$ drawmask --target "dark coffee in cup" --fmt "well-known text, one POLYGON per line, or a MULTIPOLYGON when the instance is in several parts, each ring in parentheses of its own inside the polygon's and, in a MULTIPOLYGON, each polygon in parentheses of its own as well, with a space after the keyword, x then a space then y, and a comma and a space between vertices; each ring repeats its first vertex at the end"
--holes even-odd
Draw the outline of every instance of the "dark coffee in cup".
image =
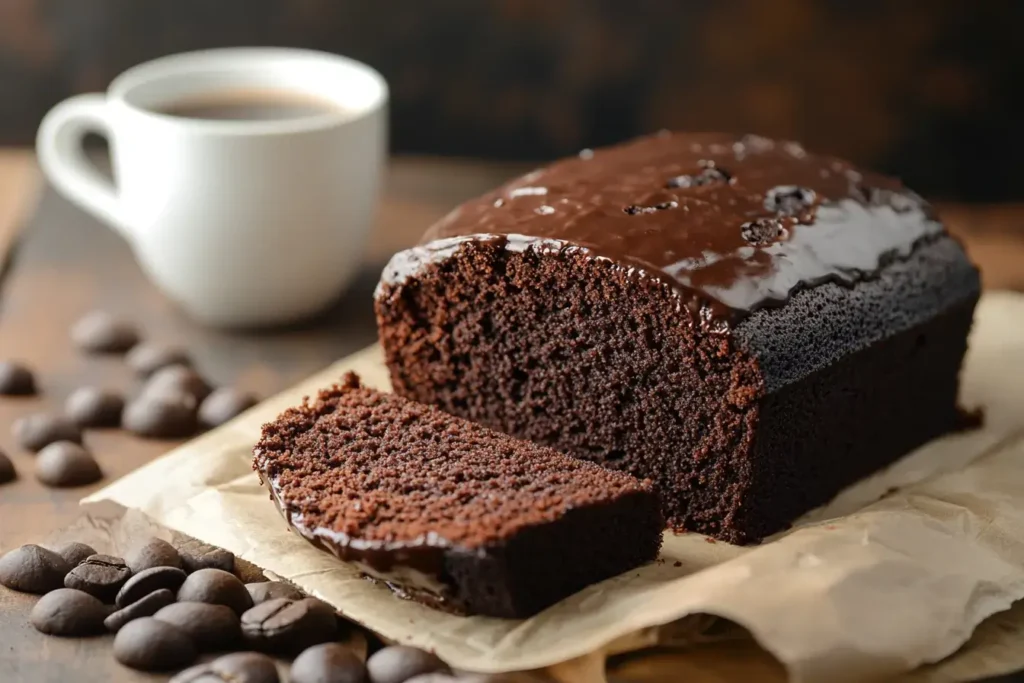
POLYGON ((211 93, 180 100, 156 109, 163 114, 183 118, 236 121, 267 121, 305 118, 344 111, 336 103, 312 95, 286 90, 273 90, 239 89, 211 93))

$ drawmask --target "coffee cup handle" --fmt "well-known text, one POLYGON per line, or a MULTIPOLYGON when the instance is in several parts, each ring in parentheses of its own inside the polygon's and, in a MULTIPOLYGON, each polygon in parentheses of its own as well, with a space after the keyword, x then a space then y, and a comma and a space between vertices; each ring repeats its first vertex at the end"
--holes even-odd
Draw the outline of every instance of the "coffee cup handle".
POLYGON ((87 133, 97 133, 110 138, 111 128, 107 98, 100 94, 84 94, 72 97, 58 104, 46 114, 38 131, 36 144, 38 160, 47 178, 67 197, 116 229, 127 239, 131 239, 130 228, 123 216, 122 207, 115 187, 87 157, 82 142, 87 133))

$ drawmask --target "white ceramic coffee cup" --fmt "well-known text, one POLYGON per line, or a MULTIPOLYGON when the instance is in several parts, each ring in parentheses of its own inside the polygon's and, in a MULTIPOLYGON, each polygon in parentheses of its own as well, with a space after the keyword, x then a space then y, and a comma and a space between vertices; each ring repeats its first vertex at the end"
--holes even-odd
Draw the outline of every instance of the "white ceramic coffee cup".
POLYGON ((63 194, 119 231, 127 239, 146 273, 165 293, 200 321, 223 326, 250 326, 293 322, 323 309, 340 294, 357 269, 377 201, 386 154, 388 90, 384 80, 373 68, 343 57, 312 51, 271 48, 229 48, 169 56, 132 68, 115 79, 105 94, 85 94, 63 101, 46 115, 37 134, 37 153, 45 174, 63 194), (333 103, 337 108, 305 117, 270 120, 210 120, 167 115, 159 111, 174 104, 241 89, 278 90, 333 103), (90 163, 81 144, 87 132, 98 132, 110 141, 114 184, 90 163))

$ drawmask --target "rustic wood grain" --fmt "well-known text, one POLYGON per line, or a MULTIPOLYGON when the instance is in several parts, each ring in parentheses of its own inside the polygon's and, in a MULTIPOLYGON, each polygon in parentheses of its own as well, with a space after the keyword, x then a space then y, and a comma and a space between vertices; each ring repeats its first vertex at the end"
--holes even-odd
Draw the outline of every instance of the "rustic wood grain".
POLYGON ((656 648, 618 657, 609 663, 615 681, 634 683, 673 683, 697 681, 701 683, 728 683, 739 681, 754 683, 784 683, 787 679, 783 667, 765 651, 749 639, 710 644, 687 650, 656 648))
POLYGON ((0 151, 0 278, 15 245, 17 237, 30 212, 35 206, 41 185, 40 178, 33 154, 26 150, 0 151))
POLYGON ((1024 291, 1024 204, 979 205, 945 204, 938 207, 940 214, 952 232, 960 238, 971 257, 981 268, 984 288, 993 289, 1006 289, 1024 291))

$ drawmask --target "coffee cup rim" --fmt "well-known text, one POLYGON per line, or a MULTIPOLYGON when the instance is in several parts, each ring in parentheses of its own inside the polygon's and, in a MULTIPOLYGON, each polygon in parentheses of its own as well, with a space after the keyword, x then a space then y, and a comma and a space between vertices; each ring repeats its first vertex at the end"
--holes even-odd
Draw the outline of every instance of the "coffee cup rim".
MULTIPOLYGON (((310 49, 272 47, 231 47, 184 52, 161 57, 129 68, 114 79, 107 90, 107 98, 117 105, 149 119, 188 128, 198 132, 228 135, 286 134, 327 129, 354 122, 373 115, 387 105, 390 91, 383 76, 373 67, 348 57, 310 49), (330 89, 294 88, 295 92, 322 97, 339 105, 338 110, 291 119, 273 120, 225 120, 178 117, 146 106, 138 101, 137 93, 144 88, 158 88, 161 81, 232 71, 254 73, 266 67, 288 65, 298 68, 304 64, 334 67, 348 82, 355 80, 364 91, 362 101, 357 105, 326 93, 330 89)), ((337 89, 344 86, 338 82, 329 84, 337 89)), ((281 86, 282 91, 292 89, 288 86, 281 86)))

